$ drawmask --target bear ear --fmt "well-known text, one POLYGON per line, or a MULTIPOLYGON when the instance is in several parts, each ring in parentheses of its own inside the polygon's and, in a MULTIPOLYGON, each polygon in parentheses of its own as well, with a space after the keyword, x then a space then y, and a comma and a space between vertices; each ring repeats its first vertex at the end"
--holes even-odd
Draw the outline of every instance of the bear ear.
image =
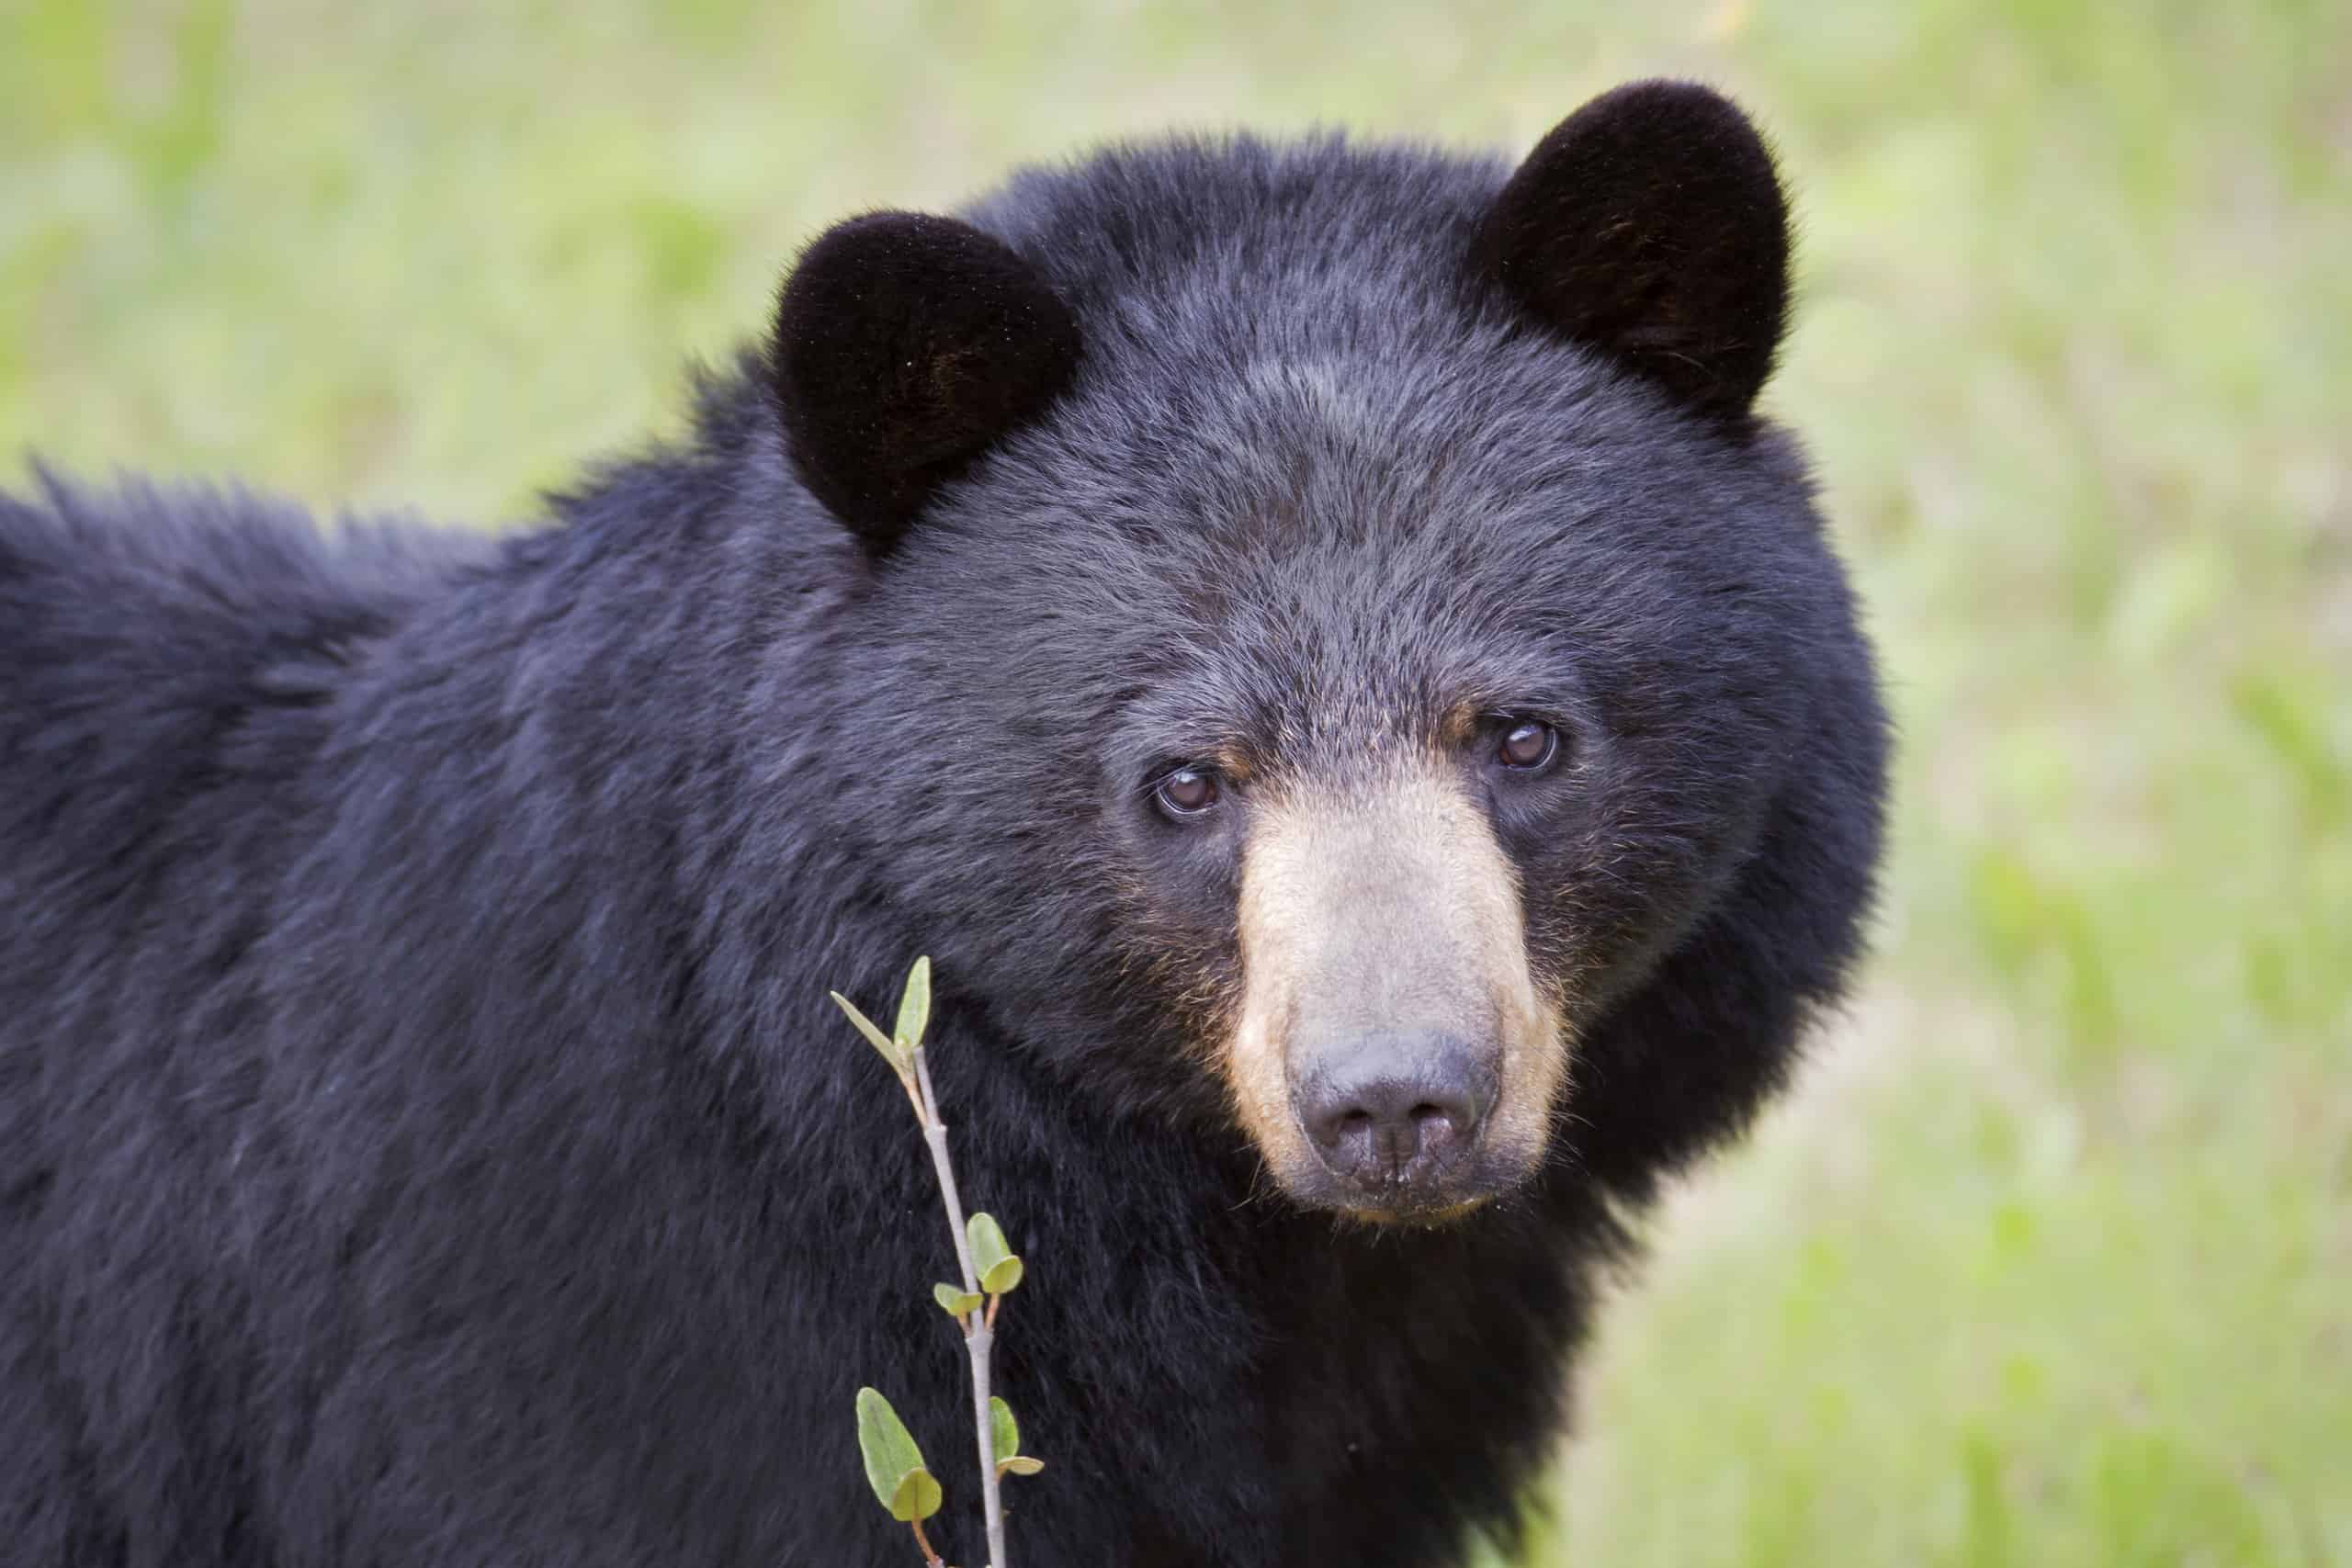
POLYGON ((1645 81, 1611 91, 1577 109, 1542 141, 1510 179, 1484 220, 1476 242, 1476 262, 1524 309, 1567 337, 1598 349, 1660 383, 1687 405, 1726 421, 1743 420, 1769 376, 1784 325, 1790 243, 1786 207, 1768 147, 1744 114, 1726 98, 1695 84, 1645 81))
POLYGON ((1037 416, 1069 382, 1081 342, 1073 317, 1033 266, 999 241, 956 219, 883 210, 847 220, 827 231, 806 250, 781 291, 772 348, 771 377, 789 455, 807 488, 880 559, 896 546, 930 494, 1012 430, 1037 416))

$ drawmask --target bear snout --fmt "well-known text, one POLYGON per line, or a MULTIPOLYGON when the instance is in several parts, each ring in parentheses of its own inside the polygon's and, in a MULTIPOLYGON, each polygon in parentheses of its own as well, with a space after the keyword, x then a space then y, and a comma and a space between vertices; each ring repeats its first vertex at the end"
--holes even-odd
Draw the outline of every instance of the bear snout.
POLYGON ((1234 1106, 1278 1185, 1296 1202, 1366 1219, 1428 1221, 1464 1212, 1527 1180, 1542 1160, 1571 1047, 1562 1007, 1533 973, 1515 871, 1482 810, 1438 767, 1408 766, 1342 784, 1300 781, 1255 804, 1245 845, 1237 913, 1242 975, 1234 1022, 1217 1055, 1234 1106))

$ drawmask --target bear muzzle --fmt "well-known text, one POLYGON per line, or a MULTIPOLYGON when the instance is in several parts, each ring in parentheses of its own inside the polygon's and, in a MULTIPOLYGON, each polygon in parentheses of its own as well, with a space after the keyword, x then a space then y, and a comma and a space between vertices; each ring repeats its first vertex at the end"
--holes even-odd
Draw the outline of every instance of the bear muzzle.
POLYGON ((1370 1220, 1425 1223, 1450 1218, 1519 1186, 1541 1165, 1557 1100, 1565 1091, 1569 1042, 1565 1003, 1532 972, 1517 875, 1477 804, 1441 767, 1407 765, 1340 786, 1296 784, 1256 807, 1244 852, 1238 917, 1243 986, 1221 1063, 1236 1111, 1278 1185, 1296 1202, 1370 1220))

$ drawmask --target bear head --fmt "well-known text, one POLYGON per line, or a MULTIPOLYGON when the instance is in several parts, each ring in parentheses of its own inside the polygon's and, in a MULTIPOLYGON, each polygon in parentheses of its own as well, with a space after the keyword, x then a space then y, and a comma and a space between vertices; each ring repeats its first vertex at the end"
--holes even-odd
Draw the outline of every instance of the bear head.
POLYGON ((1171 1115, 1238 1130, 1280 1189, 1302 1203, 1376 1221, 1442 1222, 1510 1192, 1575 1145, 1578 1040, 1644 984, 1739 877, 1792 772, 1807 765, 1808 649, 1838 635, 1847 601, 1792 446, 1752 411, 1782 334, 1789 220, 1770 156, 1743 114, 1706 88, 1654 82, 1611 92, 1570 116, 1515 167, 1412 149, 1227 140, 1112 150, 1073 168, 1027 173, 962 219, 880 211, 841 223, 809 246, 783 288, 767 367, 789 464, 840 538, 850 583, 827 648, 841 701, 825 742, 851 760, 831 807, 902 923, 981 1029, 1041 1057, 1115 1114, 1171 1115))

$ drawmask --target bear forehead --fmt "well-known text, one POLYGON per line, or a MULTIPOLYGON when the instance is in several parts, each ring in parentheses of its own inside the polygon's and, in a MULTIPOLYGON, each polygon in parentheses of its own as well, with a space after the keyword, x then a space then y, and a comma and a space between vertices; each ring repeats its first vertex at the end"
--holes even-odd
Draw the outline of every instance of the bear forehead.
POLYGON ((1133 678, 1201 713, 1287 720, 1304 713, 1365 728, 1435 724, 1460 701, 1543 696, 1599 654, 1673 664, 1720 647, 1746 601, 1724 594, 1802 534, 1803 495, 1661 414, 1630 412, 1576 349, 1530 338, 1495 344, 1474 360, 1408 346, 1391 358, 1361 349, 1289 356, 1272 349, 1201 378, 1172 378, 1146 360, 1077 390, 1047 425, 1018 436, 943 504, 905 563, 910 595, 929 602, 944 637, 989 649, 1018 682, 1102 691, 1133 678))
POLYGON ((953 557, 962 594, 993 584, 1033 611, 1036 587, 1056 584, 1064 602, 1126 604, 1158 625, 1213 626, 1239 616, 1371 638, 1512 618, 1515 607, 1577 606, 1589 615, 1648 578, 1688 580, 1694 592, 1750 569, 1781 517, 1800 518, 1802 492, 1622 385, 1574 346, 1468 324, 1449 344, 1260 344, 1246 355, 1196 367, 1141 355, 1106 355, 1046 424, 1017 435, 935 513, 930 555, 953 557), (1747 538, 1723 537, 1717 519, 1738 513, 1747 538))

